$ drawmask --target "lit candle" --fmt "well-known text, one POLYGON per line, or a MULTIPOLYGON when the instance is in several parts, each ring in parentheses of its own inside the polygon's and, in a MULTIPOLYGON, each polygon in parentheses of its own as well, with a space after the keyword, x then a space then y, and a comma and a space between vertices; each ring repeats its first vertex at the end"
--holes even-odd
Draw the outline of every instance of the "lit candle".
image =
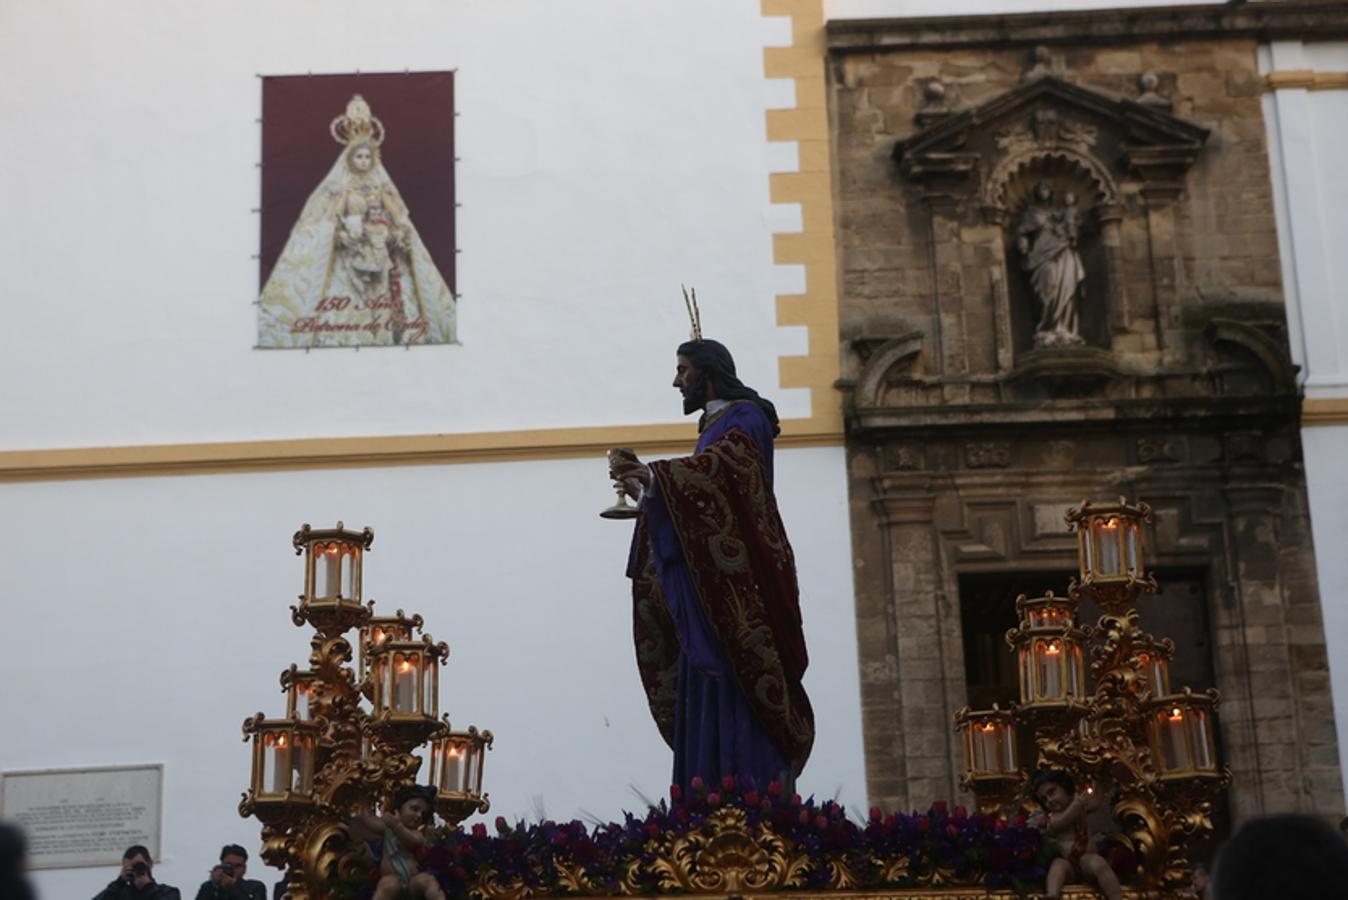
POLYGON ((1098 573, 1106 575, 1113 575, 1121 573, 1118 533, 1118 520, 1112 517, 1107 519, 1096 519, 1096 537, 1098 545, 1098 573))
POLYGON ((302 682, 296 685, 296 714, 299 719, 311 719, 310 706, 314 691, 308 684, 302 682))
POLYGON ((413 661, 399 653, 396 669, 393 711, 407 713, 415 712, 416 667, 413 661))
POLYGON ((1139 562, 1138 529, 1136 522, 1128 522, 1125 526, 1125 548, 1127 567, 1128 571, 1134 573, 1138 572, 1140 568, 1139 562))
POLYGON ((1041 642, 1043 650, 1041 661, 1041 684, 1042 690, 1041 697, 1047 699, 1059 699, 1062 691, 1060 664, 1061 654, 1059 645, 1057 641, 1041 642))
POLYGON ((268 738, 272 743, 272 793, 283 793, 289 790, 291 773, 289 744, 286 733, 276 734, 268 733, 268 738))
POLYGON ((446 744, 443 756, 443 768, 440 786, 442 791, 455 792, 461 792, 463 788, 461 775, 462 767, 462 751, 458 744, 446 744))
POLYGON ((323 576, 323 585, 318 597, 325 598, 335 598, 341 595, 340 571, 341 567, 341 555, 338 543, 329 543, 323 550, 324 561, 323 576))
POLYGON ((975 771, 982 772, 999 772, 997 738, 997 729, 995 724, 989 722, 975 726, 974 732, 975 738, 975 771))
POLYGON ((1184 710, 1178 707, 1172 707, 1166 719, 1165 728, 1165 747, 1167 768, 1172 771, 1183 770, 1189 768, 1184 710))

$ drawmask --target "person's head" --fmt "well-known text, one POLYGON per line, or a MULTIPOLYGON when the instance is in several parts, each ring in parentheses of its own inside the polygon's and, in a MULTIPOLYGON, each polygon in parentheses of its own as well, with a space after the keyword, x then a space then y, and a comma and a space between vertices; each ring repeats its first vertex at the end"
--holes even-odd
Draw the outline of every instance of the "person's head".
POLYGON ((1053 192, 1051 186, 1045 181, 1039 181, 1034 184, 1033 189, 1033 196, 1035 200, 1041 203, 1048 203, 1052 198, 1053 192))
POLYGON ((16 877, 24 870, 27 851, 27 842, 24 833, 18 826, 0 821, 0 885, 7 879, 16 877))
POLYGON ((347 162, 349 167, 358 174, 365 174, 372 170, 376 161, 375 147, 368 141, 358 141, 350 145, 347 151, 347 162))
POLYGON ((133 877, 142 875, 149 878, 153 868, 153 861, 147 848, 142 845, 132 845, 126 849, 123 855, 122 867, 123 873, 126 877, 133 877))
POLYGON ((236 878, 242 878, 247 868, 248 853, 242 846, 235 844, 230 844, 223 847, 220 854, 220 864, 225 867, 224 871, 236 878))
POLYGON ((1069 774, 1061 770, 1042 769, 1035 772, 1031 781, 1031 792, 1034 799, 1043 810, 1051 813, 1060 812, 1070 804, 1076 793, 1076 784, 1069 774))
POLYGON ((779 432, 777 413, 773 404, 742 383, 737 376, 734 360, 727 348, 719 342, 711 339, 701 339, 681 343, 676 352, 676 374, 673 384, 683 394, 685 415, 704 408, 709 400, 750 400, 758 405, 769 418, 775 434, 779 432))
POLYGON ((421 786, 413 784, 404 787, 395 794, 393 806, 395 814, 404 827, 415 829, 428 825, 433 821, 433 803, 434 789, 428 786, 421 786))
POLYGON ((1348 844, 1327 822, 1311 816, 1299 814, 1282 814, 1248 820, 1242 824, 1219 851, 1213 868, 1211 885, 1213 900, 1251 900, 1270 897, 1348 897, 1348 844))

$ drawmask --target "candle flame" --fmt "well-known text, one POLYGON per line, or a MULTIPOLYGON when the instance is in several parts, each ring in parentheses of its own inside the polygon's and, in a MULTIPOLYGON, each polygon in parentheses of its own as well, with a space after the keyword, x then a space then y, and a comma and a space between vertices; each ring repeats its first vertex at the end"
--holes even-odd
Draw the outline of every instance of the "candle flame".
POLYGON ((994 731, 996 727, 994 723, 989 722, 983 724, 979 726, 980 730, 986 732, 990 732, 994 731))
POLYGON ((1169 719, 1172 721, 1181 721, 1183 718, 1182 710, 1178 707, 1173 707, 1170 712, 1169 719))
POLYGON ((400 664, 400 671, 404 673, 411 671, 412 666, 408 660, 403 660, 400 664))
POLYGON ((1057 655, 1059 652, 1059 647, 1057 642, 1050 642, 1045 645, 1045 653, 1051 655, 1057 655))

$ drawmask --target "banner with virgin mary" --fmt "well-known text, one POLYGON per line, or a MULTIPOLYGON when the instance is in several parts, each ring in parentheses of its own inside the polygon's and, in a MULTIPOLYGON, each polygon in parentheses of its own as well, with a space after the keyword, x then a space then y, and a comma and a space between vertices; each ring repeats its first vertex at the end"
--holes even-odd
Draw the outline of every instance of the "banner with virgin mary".
POLYGON ((402 75, 292 76, 263 78, 263 128, 261 262, 258 347, 263 348, 309 348, 457 343, 454 273, 453 109, 452 72, 402 75))

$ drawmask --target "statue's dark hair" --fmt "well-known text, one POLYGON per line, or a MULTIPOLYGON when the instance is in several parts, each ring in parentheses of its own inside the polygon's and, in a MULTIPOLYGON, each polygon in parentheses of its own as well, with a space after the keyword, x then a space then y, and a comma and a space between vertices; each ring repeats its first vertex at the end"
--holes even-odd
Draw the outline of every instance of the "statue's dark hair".
POLYGON ((1213 869, 1211 887, 1214 900, 1248 900, 1271 897, 1348 897, 1348 844, 1325 820, 1308 815, 1282 814, 1248 820, 1240 826, 1218 853, 1213 869))
POLYGON ((427 802, 428 806, 423 820, 428 823, 432 821, 435 802, 435 789, 428 785, 426 786, 411 784, 403 787, 396 792, 393 799, 393 810, 398 811, 408 802, 415 799, 421 799, 427 802))
POLYGON ((1045 805, 1039 797, 1039 788, 1044 784, 1055 784, 1071 795, 1075 795, 1076 787, 1074 779, 1065 771, 1057 769, 1038 769, 1032 774, 1030 782, 1030 792, 1033 799, 1044 809, 1045 805))
POLYGON ((751 388, 743 384, 737 377, 733 358, 727 348, 719 342, 711 339, 702 339, 682 343, 677 350, 677 354, 688 359, 702 377, 707 379, 717 399, 730 401, 747 400, 753 402, 763 410, 772 425, 774 436, 780 434, 779 418, 774 405, 751 388))

